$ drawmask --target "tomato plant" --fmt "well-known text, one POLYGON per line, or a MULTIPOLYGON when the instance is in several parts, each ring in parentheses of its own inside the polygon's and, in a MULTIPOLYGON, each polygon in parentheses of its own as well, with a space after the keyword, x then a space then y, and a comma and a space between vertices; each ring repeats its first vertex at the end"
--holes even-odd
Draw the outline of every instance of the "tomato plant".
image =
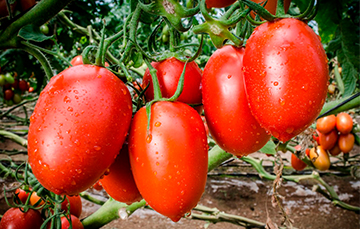
POLYGON ((294 154, 291 154, 291 164, 294 169, 298 171, 301 171, 307 167, 305 166, 307 166, 305 162, 304 162, 300 159, 294 154))
POLYGON ((321 118, 317 120, 316 125, 316 129, 323 134, 327 134, 328 133, 334 129, 336 124, 336 116, 334 115, 330 115, 321 118))
POLYGON ((338 134, 336 130, 334 129, 329 133, 325 134, 319 133, 319 142, 323 149, 325 150, 329 150, 335 146, 337 142, 338 138, 338 134))
POLYGON ((0 222, 0 228, 3 229, 40 229, 41 226, 43 222, 43 220, 39 211, 32 209, 30 209, 26 212, 24 212, 18 208, 10 208, 10 209, 6 211, 2 218, 0 222))
MULTIPOLYGON (((157 71, 157 76, 161 92, 163 98, 169 98, 174 95, 182 72, 184 67, 185 63, 173 57, 172 57, 160 62, 153 62, 152 65, 157 71)), ((201 104, 201 83, 202 71, 195 62, 191 62, 186 65, 184 84, 183 90, 177 101, 189 104, 201 104)), ((145 94, 147 101, 151 101, 154 97, 154 91, 151 76, 149 69, 147 69, 144 75, 143 80, 143 89, 150 83, 150 84, 145 94)))
POLYGON ((342 134, 346 134, 350 133, 353 127, 353 121, 350 115, 346 113, 342 112, 343 113, 339 113, 336 117, 336 127, 338 131, 342 134))
POLYGON ((57 194, 75 195, 93 185, 102 176, 112 163, 121 148, 126 136, 130 123, 132 111, 132 104, 129 91, 123 82, 105 68, 88 65, 79 65, 67 69, 52 78, 41 94, 31 117, 28 138, 28 150, 29 160, 33 173, 43 186, 57 194))
POLYGON ((101 186, 105 189, 109 196, 120 202, 124 202, 125 203, 130 204, 134 202, 140 201, 142 198, 136 185, 134 179, 131 169, 128 148, 127 144, 125 143, 119 154, 117 156, 114 162, 109 169, 109 174, 105 176, 100 181, 101 186))
POLYGON ((355 138, 353 134, 351 133, 347 133, 349 134, 342 134, 339 136, 338 143, 339 149, 344 153, 349 153, 352 149, 354 145, 355 141, 355 138))
POLYGON ((284 142, 290 139, 303 131, 313 122, 320 112, 326 98, 327 92, 327 86, 329 77, 328 73, 327 58, 319 38, 309 26, 300 20, 287 18, 265 23, 257 27, 247 41, 244 57, 244 75, 247 95, 252 113, 263 128, 267 129, 275 137, 284 142), (299 63, 306 67, 299 69, 299 63))
POLYGON ((199 115, 194 109, 183 103, 179 102, 170 102, 162 101, 154 103, 151 107, 151 112, 150 129, 147 131, 147 117, 145 107, 140 109, 135 115, 131 125, 129 137, 129 149, 131 166, 136 184, 141 194, 147 203, 155 210, 176 222, 196 205, 204 191, 207 177, 208 149, 206 131, 202 120, 199 115))
POLYGON ((309 156, 313 164, 317 169, 321 171, 325 171, 329 169, 331 164, 330 159, 328 153, 321 147, 323 146, 317 146, 319 147, 312 148, 310 151, 309 156))
POLYGON ((230 153, 240 156, 247 155, 256 151, 263 147, 270 138, 266 131, 262 128, 252 115, 248 106, 243 78, 242 65, 244 53, 244 48, 238 48, 231 46, 226 46, 214 52, 205 66, 202 81, 202 93, 205 116, 211 135, 220 147, 230 153))

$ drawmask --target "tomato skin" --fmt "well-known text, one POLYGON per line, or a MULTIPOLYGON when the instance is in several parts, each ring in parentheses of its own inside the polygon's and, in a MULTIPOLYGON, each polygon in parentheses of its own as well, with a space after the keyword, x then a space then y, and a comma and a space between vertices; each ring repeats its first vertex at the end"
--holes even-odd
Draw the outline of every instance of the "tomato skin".
POLYGON ((243 156, 254 152, 262 148, 271 137, 266 132, 259 124, 253 116, 248 106, 243 78, 242 65, 244 52, 244 48, 238 48, 228 45, 214 52, 205 66, 202 81, 202 93, 205 116, 211 135, 220 147, 224 150, 237 156, 243 156))
POLYGON ((15 190, 15 193, 18 197, 22 203, 25 203, 30 193, 29 193, 22 189, 19 188, 15 190))
POLYGON ((62 203, 60 208, 66 212, 68 211, 68 207, 70 206, 70 211, 71 215, 73 215, 79 218, 82 212, 82 201, 80 196, 78 195, 74 196, 66 196, 66 198, 62 203))
POLYGON ((110 171, 108 175, 104 176, 104 178, 100 180, 101 185, 110 196, 116 200, 123 203, 130 204, 134 202, 140 201, 142 198, 140 193, 135 183, 133 175, 131 169, 130 164, 129 153, 127 144, 124 144, 123 147, 114 162, 109 169, 110 171))
POLYGON ((43 204, 45 203, 42 199, 38 204, 38 201, 42 198, 38 196, 36 192, 33 192, 30 197, 30 202, 29 200, 30 205, 31 205, 35 206, 37 203, 37 206, 45 205, 43 204))
POLYGON ((92 187, 94 189, 98 191, 104 190, 103 189, 102 185, 100 181, 100 180, 96 182, 92 187))
POLYGON ((132 113, 132 103, 129 91, 124 83, 108 70, 101 67, 89 65, 79 65, 67 69, 52 78, 49 83, 41 93, 33 114, 30 118, 30 124, 28 138, 28 150, 29 162, 35 176, 44 187, 53 192, 60 195, 76 195, 90 187, 101 177, 110 166, 119 152, 125 140, 130 124, 132 113))
MULTIPOLYGON (((71 217, 72 229, 84 229, 84 227, 79 218, 73 215, 71 215, 71 217)), ((61 229, 66 229, 70 228, 70 224, 67 218, 63 216, 62 218, 61 216, 61 229)), ((47 226, 48 229, 52 228, 51 227, 51 223, 48 223, 47 226)))
POLYGON ((346 113, 342 112, 343 113, 339 113, 336 117, 336 127, 338 131, 342 134, 346 134, 350 133, 353 127, 353 121, 350 115, 346 113))
POLYGON ((206 3, 206 7, 209 8, 221 8, 229 6, 235 2, 237 1, 235 0, 207 0, 205 1, 206 3))
POLYGON ((300 159, 294 154, 292 154, 291 157, 291 164, 294 169, 298 171, 301 171, 307 167, 305 166, 307 166, 305 162, 304 162, 300 159))
MULTIPOLYGON (((177 88, 178 82, 184 67, 184 62, 180 61, 173 57, 172 57, 160 62, 155 62, 151 63, 153 67, 157 70, 157 76, 161 92, 163 98, 170 98, 175 92, 177 88)), ((177 101, 189 104, 200 104, 202 99, 201 96, 201 83, 202 71, 194 61, 187 64, 186 67, 184 79, 184 85, 183 90, 177 101)), ((145 93, 147 101, 153 100, 154 96, 154 91, 151 76, 149 69, 147 69, 144 75, 143 80, 143 89, 150 83, 148 88, 145 93)))
MULTIPOLYGON (((278 1, 276 0, 268 0, 264 8, 269 11, 272 15, 274 15, 276 14, 277 4, 278 1)), ((284 0, 284 7, 285 13, 287 12, 290 6, 291 0, 284 0)), ((251 0, 254 2, 258 4, 263 4, 264 1, 262 0, 251 0)), ((253 11, 250 13, 253 18, 255 17, 256 13, 254 13, 253 11)))
POLYGON ((13 98, 14 94, 13 90, 12 89, 8 89, 4 91, 4 99, 7 100, 11 100, 13 98))
POLYGON ((26 80, 20 80, 19 83, 19 89, 23 92, 27 91, 29 88, 28 84, 26 80))
POLYGON ((33 6, 36 4, 36 0, 20 0, 20 3, 21 11, 24 12, 28 10, 33 6))
POLYGON ((318 37, 309 26, 300 20, 289 18, 264 23, 257 27, 247 42, 244 57, 244 75, 246 87, 246 91, 252 113, 263 128, 267 129, 275 137, 284 142, 288 141, 311 125, 320 112, 327 95, 327 86, 329 78, 327 60, 326 54, 318 37), (299 67, 300 63, 307 68, 299 67))
POLYGON ((334 128, 330 133, 326 134, 319 133, 319 142, 323 149, 325 150, 329 150, 333 148, 336 144, 338 139, 338 134, 336 130, 334 128))
POLYGON ((78 55, 76 56, 72 59, 70 63, 71 63, 72 66, 82 65, 83 63, 82 55, 78 55))
POLYGON ((203 122, 198 114, 194 109, 183 103, 179 102, 171 102, 161 101, 153 104, 151 108, 151 118, 149 135, 147 131, 147 119, 145 107, 141 108, 135 115, 131 125, 129 137, 129 149, 131 166, 136 184, 141 194, 147 203, 156 211, 168 217, 175 222, 196 206, 204 191, 207 177, 208 155, 208 148, 206 132, 203 122))
POLYGON ((6 211, 2 218, 0 222, 0 228, 3 229, 40 229, 41 226, 43 222, 43 220, 39 211, 33 209, 29 209, 26 213, 22 212, 19 208, 10 208, 10 209, 6 211))
POLYGON ((329 152, 332 156, 336 156, 340 154, 341 153, 341 149, 340 149, 338 144, 337 143, 334 147, 329 150, 329 152))
POLYGON ((335 129, 336 123, 336 116, 334 115, 330 115, 321 118, 317 120, 316 125, 316 129, 323 134, 327 134, 328 133, 334 129, 335 129))
POLYGON ((310 159, 315 167, 319 170, 321 171, 325 171, 329 169, 331 164, 330 159, 328 153, 321 147, 323 146, 319 146, 311 149, 309 155, 310 159))
POLYGON ((340 149, 343 153, 349 153, 352 149, 354 145, 355 141, 355 138, 353 134, 351 133, 347 133, 349 134, 341 134, 339 137, 338 141, 338 145, 340 149))

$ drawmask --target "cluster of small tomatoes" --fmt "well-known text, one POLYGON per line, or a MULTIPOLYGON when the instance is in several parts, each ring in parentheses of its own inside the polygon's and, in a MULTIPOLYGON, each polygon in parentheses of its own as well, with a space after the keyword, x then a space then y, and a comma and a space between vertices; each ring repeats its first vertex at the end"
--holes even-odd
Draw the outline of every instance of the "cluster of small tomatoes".
MULTIPOLYGON (((331 115, 323 117, 317 120, 316 125, 316 134, 312 136, 316 142, 317 146, 306 150, 306 154, 310 159, 315 167, 320 170, 324 171, 329 169, 331 164, 330 160, 330 156, 336 156, 342 153, 346 154, 350 152, 354 147, 355 139, 354 134, 351 132, 353 128, 353 120, 351 116, 347 113, 342 112, 336 115, 331 115)), ((294 169, 298 170, 302 170, 307 166, 304 162, 298 158, 293 154, 291 159, 291 163, 294 169)))
MULTIPOLYGON (((5 212, 0 223, 0 228, 14 228, 31 229, 40 228, 44 222, 43 216, 45 215, 49 215, 50 211, 54 212, 53 208, 50 208, 48 203, 37 195, 36 192, 32 192, 31 190, 26 191, 20 188, 15 190, 14 195, 15 193, 14 203, 21 205, 27 204, 33 206, 28 211, 24 212, 20 208, 16 207, 11 208, 5 212), (43 215, 41 213, 43 210, 43 215)), ((69 228, 70 225, 69 220, 70 219, 73 229, 82 229, 84 228, 79 218, 82 212, 82 201, 80 196, 63 196, 63 200, 61 204, 61 210, 65 212, 69 212, 70 217, 66 218, 65 216, 61 217, 61 228, 69 228)), ((49 221, 46 228, 51 228, 51 221, 49 221)))
POLYGON ((25 80, 26 79, 20 79, 22 80, 17 79, 17 75, 15 71, 15 73, 12 73, 8 72, 4 74, 0 74, 0 87, 2 87, 5 103, 10 106, 14 104, 19 104, 22 100, 22 94, 27 91, 31 92, 35 89, 32 87, 30 87, 30 83, 25 80))

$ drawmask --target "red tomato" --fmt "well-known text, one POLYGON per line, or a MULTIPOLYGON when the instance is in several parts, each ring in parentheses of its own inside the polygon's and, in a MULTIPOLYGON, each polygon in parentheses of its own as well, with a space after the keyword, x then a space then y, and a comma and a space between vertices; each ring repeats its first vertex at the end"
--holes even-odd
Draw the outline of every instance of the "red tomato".
POLYGON ((302 21, 291 18, 287 18, 265 23, 257 27, 246 43, 246 47, 244 57, 244 75, 247 95, 252 113, 263 128, 267 129, 275 137, 284 142, 288 141, 311 125, 320 112, 327 96, 327 87, 329 76, 328 72, 327 57, 320 41, 318 37, 310 27, 302 21))
POLYGON ((329 150, 329 152, 332 156, 336 156, 340 154, 341 153, 341 149, 339 147, 337 143, 333 148, 329 150))
MULTIPOLYGON (((72 229, 84 229, 84 227, 81 222, 79 218, 73 215, 71 215, 71 217, 72 229)), ((70 224, 68 219, 65 217, 61 217, 61 229, 66 229, 70 228, 70 224)), ((47 228, 50 229, 51 227, 51 223, 48 223, 47 228)))
POLYGON ((262 148, 271 137, 266 132, 259 124, 252 115, 248 106, 248 101, 246 96, 243 78, 242 65, 244 52, 244 48, 237 48, 229 45, 222 48, 213 53, 205 67, 202 80, 202 93, 205 116, 211 135, 220 147, 226 151, 237 156, 243 156, 254 152, 262 148))
POLYGON ((14 94, 13 90, 12 89, 8 89, 4 91, 4 99, 7 100, 11 100, 13 98, 14 94))
POLYGON ((323 149, 325 150, 329 150, 333 148, 336 144, 338 139, 338 134, 336 130, 334 128, 330 133, 326 134, 319 133, 319 142, 323 149))
POLYGON ((29 89, 28 82, 25 80, 20 80, 19 83, 19 89, 23 92, 27 91, 29 89))
MULTIPOLYGON (((161 62, 153 62, 152 65, 157 71, 157 76, 162 94, 162 97, 166 98, 170 98, 175 92, 177 88, 178 82, 184 67, 184 62, 180 61, 173 57, 172 57, 161 62)), ((189 104, 201 104, 201 83, 202 71, 195 62, 191 62, 186 65, 183 91, 177 100, 178 101, 189 104)), ((154 91, 151 76, 148 68, 144 74, 143 81, 143 89, 150 83, 150 85, 145 94, 147 101, 153 100, 154 96, 154 91)))
POLYGON ((103 189, 103 188, 101 184, 100 180, 98 181, 92 186, 93 188, 94 189, 98 191, 104 190, 103 189))
MULTIPOLYGON (((9 14, 6 3, 6 0, 0 0, 0 18, 8 16, 9 14)), ((14 3, 10 5, 11 11, 13 13, 15 12, 16 4, 17 6, 17 1, 14 2, 14 3)))
POLYGON ((291 164, 294 169, 298 171, 302 171, 307 166, 305 162, 304 162, 300 159, 294 154, 292 154, 291 157, 291 164))
POLYGON ((347 134, 350 133, 353 127, 353 121, 350 115, 346 113, 339 113, 336 117, 336 127, 339 132, 343 134, 347 134))
POLYGON ((0 222, 0 228, 3 229, 40 229, 41 226, 43 222, 43 220, 39 211, 33 209, 29 209, 26 213, 21 211, 19 208, 10 208, 10 209, 6 211, 2 218, 0 222))
POLYGON ((130 204, 134 202, 140 201, 142 198, 136 185, 134 179, 131 169, 128 148, 127 144, 124 144, 123 147, 115 160, 115 162, 111 165, 109 174, 107 175, 100 181, 102 186, 108 194, 114 199, 120 202, 123 202, 127 204, 130 204))
POLYGON ((110 167, 121 148, 129 129, 132 113, 132 104, 130 93, 125 84, 106 68, 89 65, 79 65, 65 70, 52 78, 49 83, 41 93, 33 114, 30 118, 30 124, 28 138, 28 159, 34 174, 41 184, 50 191, 60 195, 75 195, 92 186, 105 172, 110 167))
POLYGON ((319 146, 315 148, 312 148, 310 151, 310 159, 315 167, 319 170, 322 171, 328 170, 329 169, 331 164, 330 159, 328 153, 321 147, 323 146, 319 146))
POLYGON ((70 207, 70 211, 71 215, 73 215, 77 217, 81 217, 80 216, 82 212, 82 201, 80 196, 78 195, 74 196, 67 196, 65 200, 63 201, 61 205, 61 209, 67 212, 69 207, 70 207))
POLYGON ((206 7, 209 8, 221 8, 226 7, 231 5, 235 2, 237 1, 235 0, 208 0, 204 1, 206 2, 206 7))
POLYGON ((328 133, 334 129, 335 129, 336 121, 336 116, 334 115, 330 115, 321 118, 317 120, 316 125, 316 129, 323 134, 327 134, 328 133))
MULTIPOLYGON (((275 15, 276 13, 277 5, 278 1, 276 0, 268 0, 264 8, 270 12, 271 14, 275 15)), ((287 12, 290 6, 291 0, 284 0, 284 5, 285 13, 287 12)), ((261 4, 263 5, 264 1, 262 0, 251 0, 256 3, 261 4)), ((251 12, 252 17, 255 17, 255 13, 253 12, 251 12)))
POLYGON ((21 11, 24 12, 28 10, 33 6, 36 4, 36 0, 20 0, 20 3, 21 11))
POLYGON ((29 195, 29 193, 22 189, 16 189, 15 192, 15 196, 16 194, 22 203, 25 203, 29 195))
POLYGON ((351 133, 347 133, 349 134, 341 134, 339 137, 338 141, 338 145, 340 149, 343 153, 349 153, 352 149, 354 145, 355 141, 355 138, 353 134, 351 133))
POLYGON ((168 217, 175 222, 196 206, 204 191, 207 177, 208 155, 208 146, 206 133, 203 122, 198 114, 194 109, 183 103, 179 102, 169 102, 163 101, 154 103, 151 108, 151 119, 149 132, 147 129, 147 115, 144 107, 139 110, 135 115, 131 125, 129 137, 129 149, 131 166, 136 184, 141 194, 148 204, 156 211, 168 217))
POLYGON ((70 63, 71 63, 72 66, 80 65, 84 64, 83 63, 82 55, 77 55, 79 56, 76 56, 72 59, 70 63))

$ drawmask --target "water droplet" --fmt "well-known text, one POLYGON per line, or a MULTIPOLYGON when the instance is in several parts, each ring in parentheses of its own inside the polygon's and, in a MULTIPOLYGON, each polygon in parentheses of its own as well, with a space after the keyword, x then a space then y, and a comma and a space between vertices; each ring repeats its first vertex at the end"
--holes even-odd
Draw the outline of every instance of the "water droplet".
POLYGON ((155 177, 157 174, 156 170, 154 173, 155 177))
POLYGON ((118 212, 120 218, 123 220, 127 219, 129 216, 128 212, 127 212, 126 208, 120 208, 118 212))
POLYGON ((176 175, 180 175, 180 171, 175 172, 178 174, 176 175))
POLYGON ((71 112, 73 111, 73 108, 72 107, 68 107, 67 110, 71 112))
POLYGON ((137 156, 136 161, 139 162, 139 157, 138 158, 137 156))
POLYGON ((279 83, 276 81, 272 84, 275 86, 278 86, 279 83))
POLYGON ((82 173, 82 170, 80 169, 76 169, 75 171, 80 174, 82 173))
POLYGON ((80 115, 79 113, 75 112, 74 116, 77 117, 80 115))
POLYGON ((309 101, 309 105, 312 105, 312 101, 309 101))
POLYGON ((97 151, 101 150, 101 147, 96 145, 95 144, 94 149, 97 151))
POLYGON ((230 79, 232 78, 232 75, 228 75, 227 78, 230 79))
POLYGON ((183 190, 182 190, 180 194, 183 195, 185 194, 183 190))
POLYGON ((292 127, 288 127, 286 130, 287 133, 291 134, 294 130, 294 128, 292 127))
POLYGON ((156 162, 156 166, 159 166, 159 162, 156 162))
POLYGON ((275 131, 272 131, 272 135, 276 138, 280 137, 279 136, 279 133, 275 131))
POLYGON ((162 126, 161 125, 161 122, 157 122, 159 121, 155 122, 155 126, 158 127, 162 126))
POLYGON ((97 78, 102 78, 102 76, 100 75, 98 75, 97 78))
POLYGON ((80 142, 77 138, 74 142, 75 145, 79 146, 80 144, 80 142))
POLYGON ((67 96, 64 97, 64 102, 66 103, 70 103, 71 101, 71 99, 67 96))
POLYGON ((173 176, 169 175, 169 179, 172 179, 172 177, 173 176))
POLYGON ((123 94, 126 95, 127 93, 127 91, 123 89, 122 90, 123 94))
POLYGON ((152 139, 152 135, 150 134, 149 134, 146 139, 147 144, 148 143, 151 143, 152 139))
POLYGON ((283 106, 285 105, 285 100, 282 98, 280 98, 279 101, 280 105, 283 106))
POLYGON ((75 180, 74 180, 70 183, 75 186, 76 184, 75 180))
POLYGON ((78 91, 77 90, 73 90, 74 93, 77 94, 78 94, 78 91))

